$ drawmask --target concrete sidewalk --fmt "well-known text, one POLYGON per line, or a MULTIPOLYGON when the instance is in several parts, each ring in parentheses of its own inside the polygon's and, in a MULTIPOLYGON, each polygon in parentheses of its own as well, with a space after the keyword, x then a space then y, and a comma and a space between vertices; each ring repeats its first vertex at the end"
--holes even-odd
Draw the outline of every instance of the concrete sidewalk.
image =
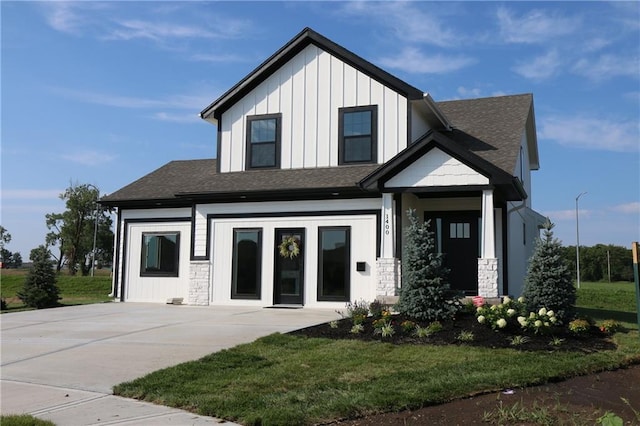
POLYGON ((276 332, 284 332, 335 319, 337 314, 332 310, 306 309, 274 309, 218 306, 202 307, 131 303, 108 303, 4 314, 0 317, 2 334, 0 385, 0 410, 2 414, 29 413, 39 418, 50 420, 59 425, 162 424, 186 425, 215 423, 217 419, 195 415, 184 411, 133 400, 112 396, 111 389, 116 384, 136 378, 156 370, 190 360, 276 332))

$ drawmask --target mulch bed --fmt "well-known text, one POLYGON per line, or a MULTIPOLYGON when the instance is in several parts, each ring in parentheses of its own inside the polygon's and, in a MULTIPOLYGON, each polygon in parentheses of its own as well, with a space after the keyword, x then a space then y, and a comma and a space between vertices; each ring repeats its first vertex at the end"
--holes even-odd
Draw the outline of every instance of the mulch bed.
MULTIPOLYGON (((407 319, 401 315, 393 315, 392 320, 395 325, 395 333, 389 337, 382 337, 380 333, 376 333, 373 324, 374 319, 370 317, 366 318, 363 324, 365 330, 357 335, 351 332, 353 321, 348 318, 342 319, 337 322, 337 328, 333 328, 327 323, 309 327, 292 332, 290 334, 311 337, 337 339, 353 339, 365 341, 381 341, 396 344, 412 344, 445 345, 453 344, 478 346, 492 348, 514 348, 519 350, 538 351, 578 351, 587 353, 604 350, 615 349, 615 344, 609 339, 607 335, 594 326, 585 334, 578 335, 569 332, 566 328, 556 327, 550 333, 540 334, 525 332, 518 327, 514 327, 496 331, 487 326, 477 322, 475 315, 468 313, 464 313, 457 316, 455 320, 442 323, 444 329, 428 337, 418 338, 411 332, 405 333, 399 325, 407 319), (473 340, 461 342, 458 337, 463 330, 473 333, 473 340), (512 338, 517 335, 526 336, 526 342, 516 346, 512 345, 512 338), (549 345, 552 338, 564 339, 559 346, 549 345)), ((420 325, 426 327, 427 323, 420 325)))

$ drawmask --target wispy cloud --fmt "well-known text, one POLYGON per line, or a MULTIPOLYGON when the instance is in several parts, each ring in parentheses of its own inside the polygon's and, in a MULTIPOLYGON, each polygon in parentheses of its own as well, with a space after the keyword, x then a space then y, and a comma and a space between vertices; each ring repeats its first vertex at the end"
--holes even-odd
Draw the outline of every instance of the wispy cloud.
POLYGON ((562 60, 557 50, 553 49, 544 55, 533 58, 533 60, 528 62, 522 62, 512 68, 514 72, 528 79, 539 81, 547 79, 555 75, 561 66, 562 60))
POLYGON ((40 3, 43 12, 46 20, 50 27, 58 31, 69 34, 80 35, 85 29, 93 27, 96 22, 92 17, 96 12, 105 10, 108 7, 106 3, 98 2, 80 2, 52 1, 40 3))
POLYGON ((357 18, 370 20, 374 19, 377 24, 381 24, 391 29, 397 38, 404 41, 433 45, 441 47, 447 47, 460 44, 463 38, 460 32, 452 29, 449 21, 443 20, 435 14, 444 6, 429 8, 429 13, 422 8, 415 7, 421 3, 401 1, 391 2, 352 1, 344 4, 340 11, 341 16, 348 16, 352 19, 357 18))
POLYGON ((247 55, 231 54, 194 54, 189 58, 194 61, 216 63, 232 63, 251 62, 255 62, 254 58, 248 57, 247 55))
POLYGON ((412 73, 439 74, 455 71, 470 65, 476 61, 472 58, 464 55, 450 56, 439 54, 428 55, 422 52, 417 48, 413 47, 406 47, 395 56, 381 58, 376 61, 384 67, 403 70, 412 73))
POLYGON ((211 101, 211 96, 199 95, 172 95, 162 98, 146 98, 142 97, 118 95, 60 87, 53 87, 49 89, 55 93, 64 97, 87 103, 123 108, 140 109, 168 108, 175 109, 185 109, 199 111, 211 101))
POLYGON ((60 157, 65 160, 75 163, 87 166, 94 166, 102 164, 113 161, 116 157, 116 156, 102 152, 96 151, 79 151, 75 152, 61 155, 60 157))
POLYGON ((593 60, 583 59, 579 60, 572 69, 575 73, 596 81, 604 80, 615 77, 622 76, 636 78, 640 77, 640 58, 637 53, 629 52, 623 55, 604 54, 593 60))
POLYGON ((162 112, 157 112, 152 115, 153 119, 161 121, 177 123, 191 123, 200 122, 201 120, 198 115, 194 113, 190 114, 181 114, 162 112))
POLYGON ((477 88, 466 88, 462 86, 459 86, 456 91, 457 91, 457 94, 463 98, 477 98, 481 96, 481 89, 477 88))
POLYGON ((65 191, 61 189, 3 189, 1 195, 3 199, 27 199, 31 200, 54 199, 59 199, 59 195, 65 191))
MULTIPOLYGON (((570 209, 568 210, 563 210, 549 211, 541 212, 542 215, 551 219, 551 222, 570 221, 575 221, 576 215, 576 209, 570 209)), ((579 209, 578 211, 580 218, 584 217, 587 218, 591 216, 593 212, 591 210, 583 209, 579 209)))
POLYGON ((629 202, 631 203, 622 204, 611 207, 610 210, 621 213, 628 214, 640 214, 640 202, 629 202))
POLYGON ((542 10, 532 10, 527 13, 517 17, 513 12, 505 7, 499 7, 496 13, 500 33, 504 41, 510 43, 524 43, 529 44, 542 43, 561 36, 573 33, 579 28, 581 22, 579 18, 575 17, 565 17, 560 15, 556 12, 550 12, 542 10))
POLYGON ((146 39, 156 41, 164 41, 168 39, 203 38, 207 39, 212 38, 227 38, 229 35, 223 32, 216 32, 197 25, 185 25, 163 22, 153 22, 135 19, 131 20, 125 20, 117 22, 117 27, 110 29, 108 33, 103 38, 109 40, 121 40, 146 39))
POLYGON ((554 116, 542 118, 539 133, 539 138, 551 139, 562 145, 578 148, 622 152, 636 152, 640 150, 638 142, 640 138, 640 123, 636 120, 611 120, 601 117, 573 116, 554 116))

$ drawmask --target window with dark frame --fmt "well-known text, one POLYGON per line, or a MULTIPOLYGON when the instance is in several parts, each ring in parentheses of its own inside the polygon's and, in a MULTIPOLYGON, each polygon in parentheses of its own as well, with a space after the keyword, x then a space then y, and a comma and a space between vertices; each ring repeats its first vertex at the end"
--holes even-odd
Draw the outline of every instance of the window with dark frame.
POLYGON ((339 164, 364 163, 373 163, 377 162, 377 105, 367 106, 339 108, 339 164))
POLYGON ((169 277, 175 277, 179 276, 179 252, 180 232, 174 232, 172 233, 142 233, 142 239, 141 262, 140 276, 169 277))
POLYGON ((349 301, 350 295, 350 227, 319 227, 318 271, 318 301, 349 301))
POLYGON ((262 247, 262 229, 234 229, 233 234, 232 286, 231 295, 231 299, 259 299, 261 295, 261 277, 262 247))
POLYGON ((246 161, 248 169, 259 168, 275 168, 280 166, 280 162, 281 114, 270 114, 266 115, 247 116, 247 122, 246 161))

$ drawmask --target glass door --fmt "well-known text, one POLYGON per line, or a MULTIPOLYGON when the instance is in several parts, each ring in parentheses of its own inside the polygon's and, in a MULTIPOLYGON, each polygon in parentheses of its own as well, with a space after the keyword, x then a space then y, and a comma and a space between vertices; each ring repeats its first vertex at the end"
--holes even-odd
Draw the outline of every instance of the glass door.
POLYGON ((296 229, 275 229, 276 244, 274 288, 274 304, 290 304, 303 305, 304 277, 304 228, 298 228, 296 229))

